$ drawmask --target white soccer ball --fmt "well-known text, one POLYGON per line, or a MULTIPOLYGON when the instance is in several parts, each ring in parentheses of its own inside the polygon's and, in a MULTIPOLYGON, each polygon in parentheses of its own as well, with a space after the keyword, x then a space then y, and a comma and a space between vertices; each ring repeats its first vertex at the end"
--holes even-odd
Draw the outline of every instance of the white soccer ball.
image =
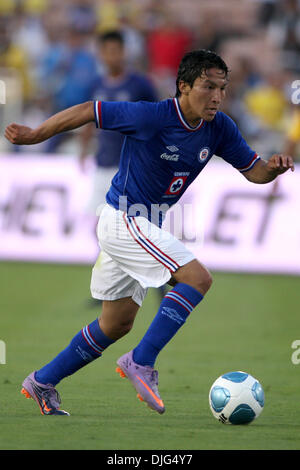
POLYGON ((226 373, 215 380, 211 388, 209 394, 209 402, 210 408, 214 417, 224 424, 228 423, 235 424, 248 424, 258 417, 262 412, 264 405, 264 391, 258 380, 248 373, 240 371, 226 373))

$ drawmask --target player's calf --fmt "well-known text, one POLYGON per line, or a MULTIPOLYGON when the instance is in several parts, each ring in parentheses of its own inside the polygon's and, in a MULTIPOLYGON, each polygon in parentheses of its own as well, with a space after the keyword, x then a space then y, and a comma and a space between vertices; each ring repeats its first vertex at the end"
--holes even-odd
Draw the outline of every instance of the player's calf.
POLYGON ((154 365, 157 357, 160 352, 184 324, 189 315, 198 304, 203 299, 203 295, 195 288, 179 281, 173 289, 166 294, 162 301, 159 309, 146 333, 135 349, 118 360, 118 371, 121 376, 127 376, 138 392, 139 397, 146 402, 152 408, 162 414, 165 409, 158 392, 157 371, 154 370, 154 365))
POLYGON ((133 351, 133 360, 140 365, 153 367, 157 357, 160 352, 184 324, 190 314, 203 298, 203 296, 196 288, 184 283, 178 283, 173 289, 166 294, 156 315, 146 333, 138 345, 133 351))
POLYGON ((101 315, 99 322, 100 327, 105 334, 112 339, 116 341, 125 335, 129 333, 133 326, 136 315, 138 311, 139 307, 130 297, 126 297, 113 301, 103 301, 103 307, 101 315))

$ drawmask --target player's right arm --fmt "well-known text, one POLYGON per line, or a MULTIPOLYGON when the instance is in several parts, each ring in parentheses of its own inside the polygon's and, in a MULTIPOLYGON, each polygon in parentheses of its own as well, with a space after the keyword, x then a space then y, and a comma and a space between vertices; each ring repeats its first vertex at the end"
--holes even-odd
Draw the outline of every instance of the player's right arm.
POLYGON ((5 131, 5 136, 11 143, 21 145, 28 145, 40 143, 59 133, 75 129, 95 120, 94 109, 94 104, 92 100, 84 103, 68 108, 52 116, 35 129, 14 123, 8 125, 5 131))

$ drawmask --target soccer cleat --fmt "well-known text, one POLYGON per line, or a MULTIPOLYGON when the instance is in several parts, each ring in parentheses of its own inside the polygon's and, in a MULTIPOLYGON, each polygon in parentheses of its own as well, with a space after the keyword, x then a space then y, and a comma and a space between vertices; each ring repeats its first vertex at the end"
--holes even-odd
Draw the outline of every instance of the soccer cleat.
POLYGON ((69 413, 59 408, 61 402, 59 394, 55 388, 51 384, 45 385, 40 383, 35 380, 35 372, 33 372, 23 381, 21 393, 27 398, 31 398, 35 400, 39 406, 40 410, 43 415, 62 415, 69 416, 69 413))
POLYGON ((145 401, 150 408, 161 414, 164 413, 165 409, 164 404, 160 397, 158 390, 158 371, 153 369, 151 366, 143 366, 134 362, 133 357, 133 350, 121 356, 117 361, 117 365, 116 372, 118 372, 122 378, 127 377, 131 382, 138 393, 138 400, 145 401))

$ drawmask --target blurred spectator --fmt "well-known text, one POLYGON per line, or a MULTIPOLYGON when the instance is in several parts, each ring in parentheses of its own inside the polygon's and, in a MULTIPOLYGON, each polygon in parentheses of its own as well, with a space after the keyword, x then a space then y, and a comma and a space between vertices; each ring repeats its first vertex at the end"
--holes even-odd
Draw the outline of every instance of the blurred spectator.
POLYGON ((120 5, 118 0, 103 0, 97 3, 96 9, 97 19, 97 28, 96 32, 99 34, 115 29, 119 28, 119 17, 120 11, 119 9, 120 5))
POLYGON ((300 63, 299 59, 300 49, 300 4, 299 0, 278 0, 276 3, 276 7, 273 12, 273 16, 270 18, 268 31, 271 38, 274 40, 281 51, 281 61, 283 66, 291 69, 297 72, 300 72, 300 63))
MULTIPOLYGON (((23 6, 19 6, 16 10, 13 23, 11 34, 12 39, 17 46, 22 48, 25 51, 30 63, 30 71, 34 81, 38 81, 38 71, 39 63, 46 51, 48 44, 48 40, 44 25, 42 21, 42 16, 39 15, 40 9, 35 10, 36 4, 29 4, 26 1, 23 6)), ((40 8, 43 4, 46 9, 47 3, 45 2, 41 2, 40 8)))
POLYGON ((256 117, 253 116, 247 107, 244 98, 246 94, 254 91, 255 87, 260 85, 262 82, 262 77, 260 72, 252 59, 246 56, 241 56, 236 62, 234 67, 230 74, 230 85, 228 89, 226 98, 222 106, 222 110, 232 118, 237 124, 243 134, 249 138, 255 138, 261 130, 261 126, 256 117))
MULTIPOLYGON (((97 73, 98 67, 96 59, 92 53, 88 50, 86 42, 87 38, 85 30, 75 28, 73 24, 69 26, 66 32, 66 37, 65 41, 51 42, 43 60, 40 79, 44 89, 48 91, 52 109, 50 110, 50 114, 56 113, 63 109, 80 103, 88 100, 88 90, 97 73)), ((63 133, 49 140, 47 148, 47 152, 55 152, 65 137, 63 133)))
POLYGON ((283 131, 284 125, 285 111, 286 113, 288 102, 284 90, 283 74, 279 71, 275 72, 266 76, 264 81, 257 86, 247 91, 244 98, 246 106, 249 112, 250 113, 259 120, 260 125, 264 128, 280 131, 283 131))
MULTIPOLYGON (((272 138, 283 137, 282 126, 285 88, 290 86, 290 77, 281 75, 283 70, 290 70, 298 79, 300 71, 300 0, 226 0, 173 2, 163 0, 0 0, 0 66, 3 70, 3 77, 12 76, 7 104, 2 122, 23 112, 23 122, 33 123, 63 108, 86 100, 86 91, 90 87, 96 72, 105 72, 105 65, 96 59, 96 38, 98 34, 115 28, 123 32, 125 61, 134 69, 151 74, 161 99, 174 95, 174 79, 180 59, 188 49, 203 48, 213 50, 223 56, 232 70, 231 81, 224 109, 239 125, 245 136, 256 147, 252 139, 267 143, 266 132, 273 131, 272 138), (261 77, 269 74, 274 65, 282 83, 279 86, 261 77), (16 75, 20 77, 24 99, 20 98, 16 75), (15 96, 13 104, 11 96, 15 96)), ((58 145, 67 137, 72 144, 74 134, 69 134, 47 144, 49 151, 63 151, 67 147, 58 145)), ((0 137, 0 144, 7 148, 8 144, 0 137)))
POLYGON ((135 67, 142 68, 145 64, 145 56, 144 51, 145 47, 143 34, 141 30, 141 26, 140 21, 142 13, 140 9, 141 6, 139 2, 114 0, 106 0, 96 3, 97 20, 96 33, 101 34, 114 30, 120 30, 124 39, 126 62, 135 67))
POLYGON ((213 51, 219 54, 219 48, 222 43, 225 33, 221 31, 216 22, 216 20, 210 13, 203 18, 202 17, 200 22, 198 31, 196 33, 197 37, 196 41, 197 47, 213 51))
POLYGON ((15 73, 17 72, 21 81, 21 85, 22 87, 24 100, 25 102, 31 98, 33 90, 33 84, 30 75, 30 65, 27 54, 23 48, 15 43, 13 41, 11 30, 12 23, 10 18, 4 17, 0 17, 0 67, 2 68, 11 69, 15 73))
POLYGON ((300 160, 300 111, 297 107, 293 112, 291 121, 289 124, 289 128, 287 133, 285 142, 283 152, 294 157, 296 159, 300 160))
POLYGON ((46 11, 47 9, 51 4, 51 0, 23 0, 22 2, 18 2, 18 8, 23 8, 26 13, 31 16, 35 16, 37 17, 46 11))
POLYGON ((16 7, 17 1, 15 0, 1 0, 0 5, 0 15, 5 17, 11 16, 14 14, 16 7))
POLYGON ((71 25, 74 29, 83 33, 89 34, 93 34, 97 25, 97 22, 95 6, 95 0, 73 0, 69 6, 67 12, 68 17, 71 25))
POLYGON ((97 62, 95 57, 88 49, 86 43, 86 34, 72 25, 67 29, 64 41, 54 41, 50 43, 43 60, 41 72, 41 81, 46 89, 51 90, 53 97, 53 107, 55 112, 82 102, 86 100, 86 94, 87 86, 94 78, 97 72, 97 62))
POLYGON ((141 70, 145 70, 147 66, 147 58, 145 54, 145 39, 139 27, 132 23, 128 17, 125 15, 120 18, 120 24, 119 28, 122 33, 124 40, 125 50, 125 54, 126 62, 133 67, 141 70))
POLYGON ((258 0, 260 4, 258 12, 258 23, 259 25, 264 27, 268 26, 273 19, 276 13, 276 11, 278 0, 258 0))
POLYGON ((182 57, 192 46, 192 37, 189 31, 180 25, 179 21, 166 13, 161 16, 161 26, 149 33, 147 40, 149 59, 149 70, 153 73, 170 72, 170 74, 175 75, 182 57))
POLYGON ((175 83, 176 76, 178 67, 182 57, 187 51, 193 47, 193 42, 194 38, 188 29, 181 25, 179 19, 164 10, 160 14, 160 22, 159 26, 148 33, 147 40, 148 66, 149 71, 156 82, 156 85, 160 87, 161 91, 161 95, 167 95, 169 91, 172 95, 174 90, 169 89, 169 82, 175 83))

